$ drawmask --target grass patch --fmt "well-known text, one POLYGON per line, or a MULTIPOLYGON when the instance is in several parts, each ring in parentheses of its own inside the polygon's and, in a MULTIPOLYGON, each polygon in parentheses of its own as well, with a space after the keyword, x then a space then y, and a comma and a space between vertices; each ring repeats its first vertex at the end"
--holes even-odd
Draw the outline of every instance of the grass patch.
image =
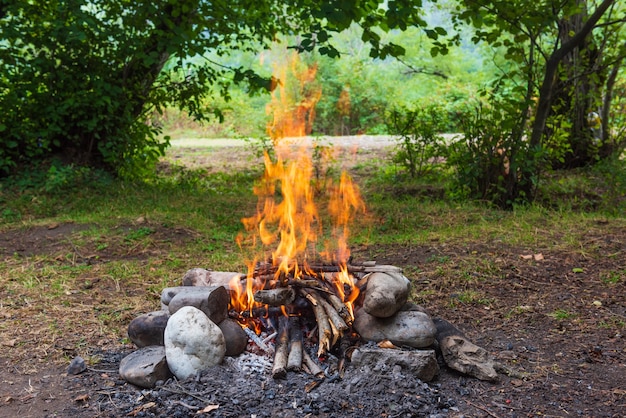
MULTIPOLYGON (((246 258, 236 243, 236 236, 244 230, 240 219, 253 215, 257 204, 252 188, 262 172, 259 166, 240 171, 209 173, 205 170, 169 165, 166 171, 141 181, 125 181, 83 171, 76 175, 67 170, 56 170, 54 177, 48 178, 46 173, 3 182, 0 191, 0 231, 7 240, 0 263, 0 308, 10 310, 0 327, 2 340, 24 347, 23 354, 46 358, 60 346, 69 357, 86 349, 85 339, 102 342, 102 346, 128 343, 125 329, 136 314, 150 311, 156 308, 163 287, 178 285, 183 274, 190 268, 199 267, 225 271, 245 271, 246 258), (28 254, 12 244, 31 234, 38 239, 28 254), (55 225, 67 226, 62 234, 55 225)), ((536 205, 505 212, 476 202, 458 202, 447 199, 439 173, 412 182, 401 176, 381 159, 372 164, 362 164, 353 170, 367 206, 367 214, 358 218, 351 230, 351 245, 371 248, 371 254, 386 246, 448 246, 460 249, 488 242, 494 247, 507 246, 581 254, 587 257, 610 257, 599 241, 587 240, 587 235, 602 236, 611 228, 626 228, 626 220, 616 212, 602 210, 600 205, 591 212, 568 210, 558 204, 554 207, 536 205)), ((416 283, 412 299, 424 304, 440 299, 453 305, 491 306, 500 300, 472 288, 481 283, 498 283, 502 278, 501 267, 479 251, 463 253, 462 260, 447 253, 433 254, 404 271, 416 283)), ((623 283, 626 276, 625 270, 615 269, 598 277, 608 288, 623 283)), ((560 321, 572 318, 573 314, 564 310, 556 310, 548 315, 560 321)), ((560 187, 565 194, 572 192, 575 182, 563 182, 560 187)), ((522 306, 510 310, 510 316, 522 315, 528 311, 522 306)), ((624 327, 618 320, 606 320, 606 327, 624 327)), ((619 207, 619 192, 612 193, 619 207)))

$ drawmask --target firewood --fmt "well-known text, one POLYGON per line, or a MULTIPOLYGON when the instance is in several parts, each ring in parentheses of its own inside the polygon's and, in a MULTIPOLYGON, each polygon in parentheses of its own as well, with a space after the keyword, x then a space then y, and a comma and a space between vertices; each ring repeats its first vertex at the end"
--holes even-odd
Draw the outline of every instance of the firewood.
POLYGON ((300 291, 312 305, 318 329, 318 356, 321 356, 331 348, 332 328, 331 330, 330 320, 319 298, 313 290, 305 288, 300 289, 300 291))
POLYGON ((320 366, 310 357, 308 353, 304 349, 303 354, 303 363, 309 371, 311 375, 315 376, 316 377, 323 377, 324 373, 320 366))
POLYGON ((251 340, 262 350, 268 353, 271 353, 271 349, 265 344, 257 334, 253 331, 247 327, 242 327, 244 331, 250 339, 251 340))
POLYGON ((288 317, 282 316, 279 318, 278 337, 276 341, 274 360, 272 371, 272 377, 275 379, 283 378, 286 376, 289 344, 289 321, 288 317))
POLYGON ((254 300, 257 302, 268 305, 273 306, 290 305, 295 299, 295 290, 291 287, 282 287, 280 288, 271 289, 265 290, 259 290, 254 293, 254 300))
POLYGON ((349 330, 349 327, 332 305, 323 297, 316 293, 313 293, 318 296, 318 300, 326 312, 330 321, 333 325, 342 335, 344 331, 349 330))
POLYGON ((348 326, 352 326, 353 319, 348 308, 342 300, 337 296, 333 294, 329 294, 325 296, 348 326))
POLYGON ((287 370, 292 371, 300 371, 302 364, 303 349, 302 332, 300 326, 300 322, 298 317, 291 317, 289 321, 290 340, 289 353, 287 363, 287 370))
MULTIPOLYGON (((322 273, 336 273, 342 271, 344 268, 336 264, 315 264, 307 266, 306 270, 321 276, 322 273)), ((275 276, 278 270, 278 266, 273 266, 265 263, 256 267, 253 273, 254 277, 269 275, 275 276)), ((367 271, 365 266, 347 265, 345 268, 346 269, 349 274, 361 273, 367 271)))

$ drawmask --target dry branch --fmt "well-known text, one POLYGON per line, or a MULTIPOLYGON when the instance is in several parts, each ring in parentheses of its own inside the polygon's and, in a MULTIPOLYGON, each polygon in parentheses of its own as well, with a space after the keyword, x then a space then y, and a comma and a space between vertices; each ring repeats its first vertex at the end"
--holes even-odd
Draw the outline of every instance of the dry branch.
POLYGON ((254 300, 257 302, 268 305, 273 306, 290 305, 295 299, 295 290, 291 287, 282 287, 280 288, 271 289, 263 290, 259 290, 254 293, 254 300))
POLYGON ((343 301, 337 296, 333 294, 326 295, 328 300, 332 305, 341 317, 346 323, 348 325, 352 325, 353 320, 349 310, 343 301))
POLYGON ((302 332, 300 328, 299 317, 291 317, 289 321, 290 341, 289 353, 287 363, 287 370, 292 371, 300 371, 302 366, 303 349, 302 332))
POLYGON ((316 293, 312 289, 301 288, 300 291, 307 299, 311 303, 315 317, 318 329, 318 356, 322 355, 330 349, 331 345, 332 331, 329 318, 316 293))
POLYGON ((332 323, 334 327, 338 330, 341 336, 345 331, 349 329, 349 327, 332 305, 323 297, 318 294, 314 293, 316 295, 319 302, 327 313, 329 319, 332 323))
POLYGON ((303 351, 303 362, 304 364, 308 369, 310 373, 311 374, 316 377, 323 377, 324 373, 320 366, 313 360, 306 351, 303 351))
POLYGON ((286 377, 286 369, 288 357, 289 341, 289 319, 284 316, 279 317, 278 336, 276 343, 274 361, 272 371, 272 377, 276 379, 286 377))

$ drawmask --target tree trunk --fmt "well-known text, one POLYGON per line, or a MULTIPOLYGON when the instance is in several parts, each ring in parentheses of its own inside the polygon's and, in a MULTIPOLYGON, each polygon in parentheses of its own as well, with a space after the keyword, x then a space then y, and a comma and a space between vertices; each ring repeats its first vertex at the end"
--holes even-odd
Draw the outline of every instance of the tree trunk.
POLYGON ((614 64, 609 73, 606 82, 601 111, 600 115, 601 119, 602 133, 602 143, 599 152, 601 158, 606 158, 615 152, 619 146, 611 141, 610 122, 609 120, 614 88, 620 68, 623 62, 624 57, 614 64))
POLYGON ((546 61, 546 65, 543 80, 540 89, 535 120, 533 125, 529 143, 531 149, 542 147, 542 140, 553 101, 558 73, 559 65, 564 58, 577 47, 581 45, 596 25, 602 16, 614 2, 616 0, 604 0, 583 24, 580 30, 576 33, 558 48, 553 51, 546 61))

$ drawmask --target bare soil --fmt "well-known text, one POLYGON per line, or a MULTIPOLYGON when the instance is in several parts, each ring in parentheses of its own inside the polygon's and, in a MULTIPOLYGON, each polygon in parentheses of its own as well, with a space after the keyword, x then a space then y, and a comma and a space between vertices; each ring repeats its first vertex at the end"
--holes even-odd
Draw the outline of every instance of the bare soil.
MULTIPOLYGON (((445 318, 515 372, 512 376, 502 375, 497 382, 485 382, 453 372, 442 365, 440 376, 428 384, 402 378, 352 374, 342 380, 326 379, 307 392, 313 378, 293 374, 285 381, 274 381, 266 376, 236 373, 226 363, 186 382, 171 381, 153 390, 142 390, 124 382, 117 373, 120 359, 134 348, 94 329, 76 329, 66 338, 47 339, 52 324, 68 321, 65 310, 33 305, 28 297, 0 288, 0 416, 32 417, 207 416, 215 417, 316 416, 323 417, 408 416, 425 417, 623 417, 626 406, 626 231, 609 221, 580 226, 589 230, 580 246, 587 251, 564 251, 551 248, 517 248, 495 241, 477 241, 470 245, 396 245, 353 248, 355 261, 372 260, 401 267, 414 284, 414 300, 428 309, 433 316, 445 318), (90 354, 87 371, 76 376, 65 373, 70 359, 85 352, 90 354)), ((61 224, 0 232, 0 263, 19 255, 23 257, 55 256, 64 251, 77 254, 71 237, 87 225, 61 224)), ((150 224, 156 235, 149 250, 112 248, 96 261, 80 250, 84 257, 72 263, 104 263, 124 257, 142 260, 169 252, 174 245, 195 238, 195 232, 150 224)), ((140 286, 125 288, 122 295, 113 280, 93 279, 75 296, 76 311, 91 314, 108 301, 132 298, 146 289, 140 286)), ((117 320, 125 324, 148 307, 138 306, 136 311, 126 312, 117 320)), ((233 169, 216 153, 206 163, 233 169)))

